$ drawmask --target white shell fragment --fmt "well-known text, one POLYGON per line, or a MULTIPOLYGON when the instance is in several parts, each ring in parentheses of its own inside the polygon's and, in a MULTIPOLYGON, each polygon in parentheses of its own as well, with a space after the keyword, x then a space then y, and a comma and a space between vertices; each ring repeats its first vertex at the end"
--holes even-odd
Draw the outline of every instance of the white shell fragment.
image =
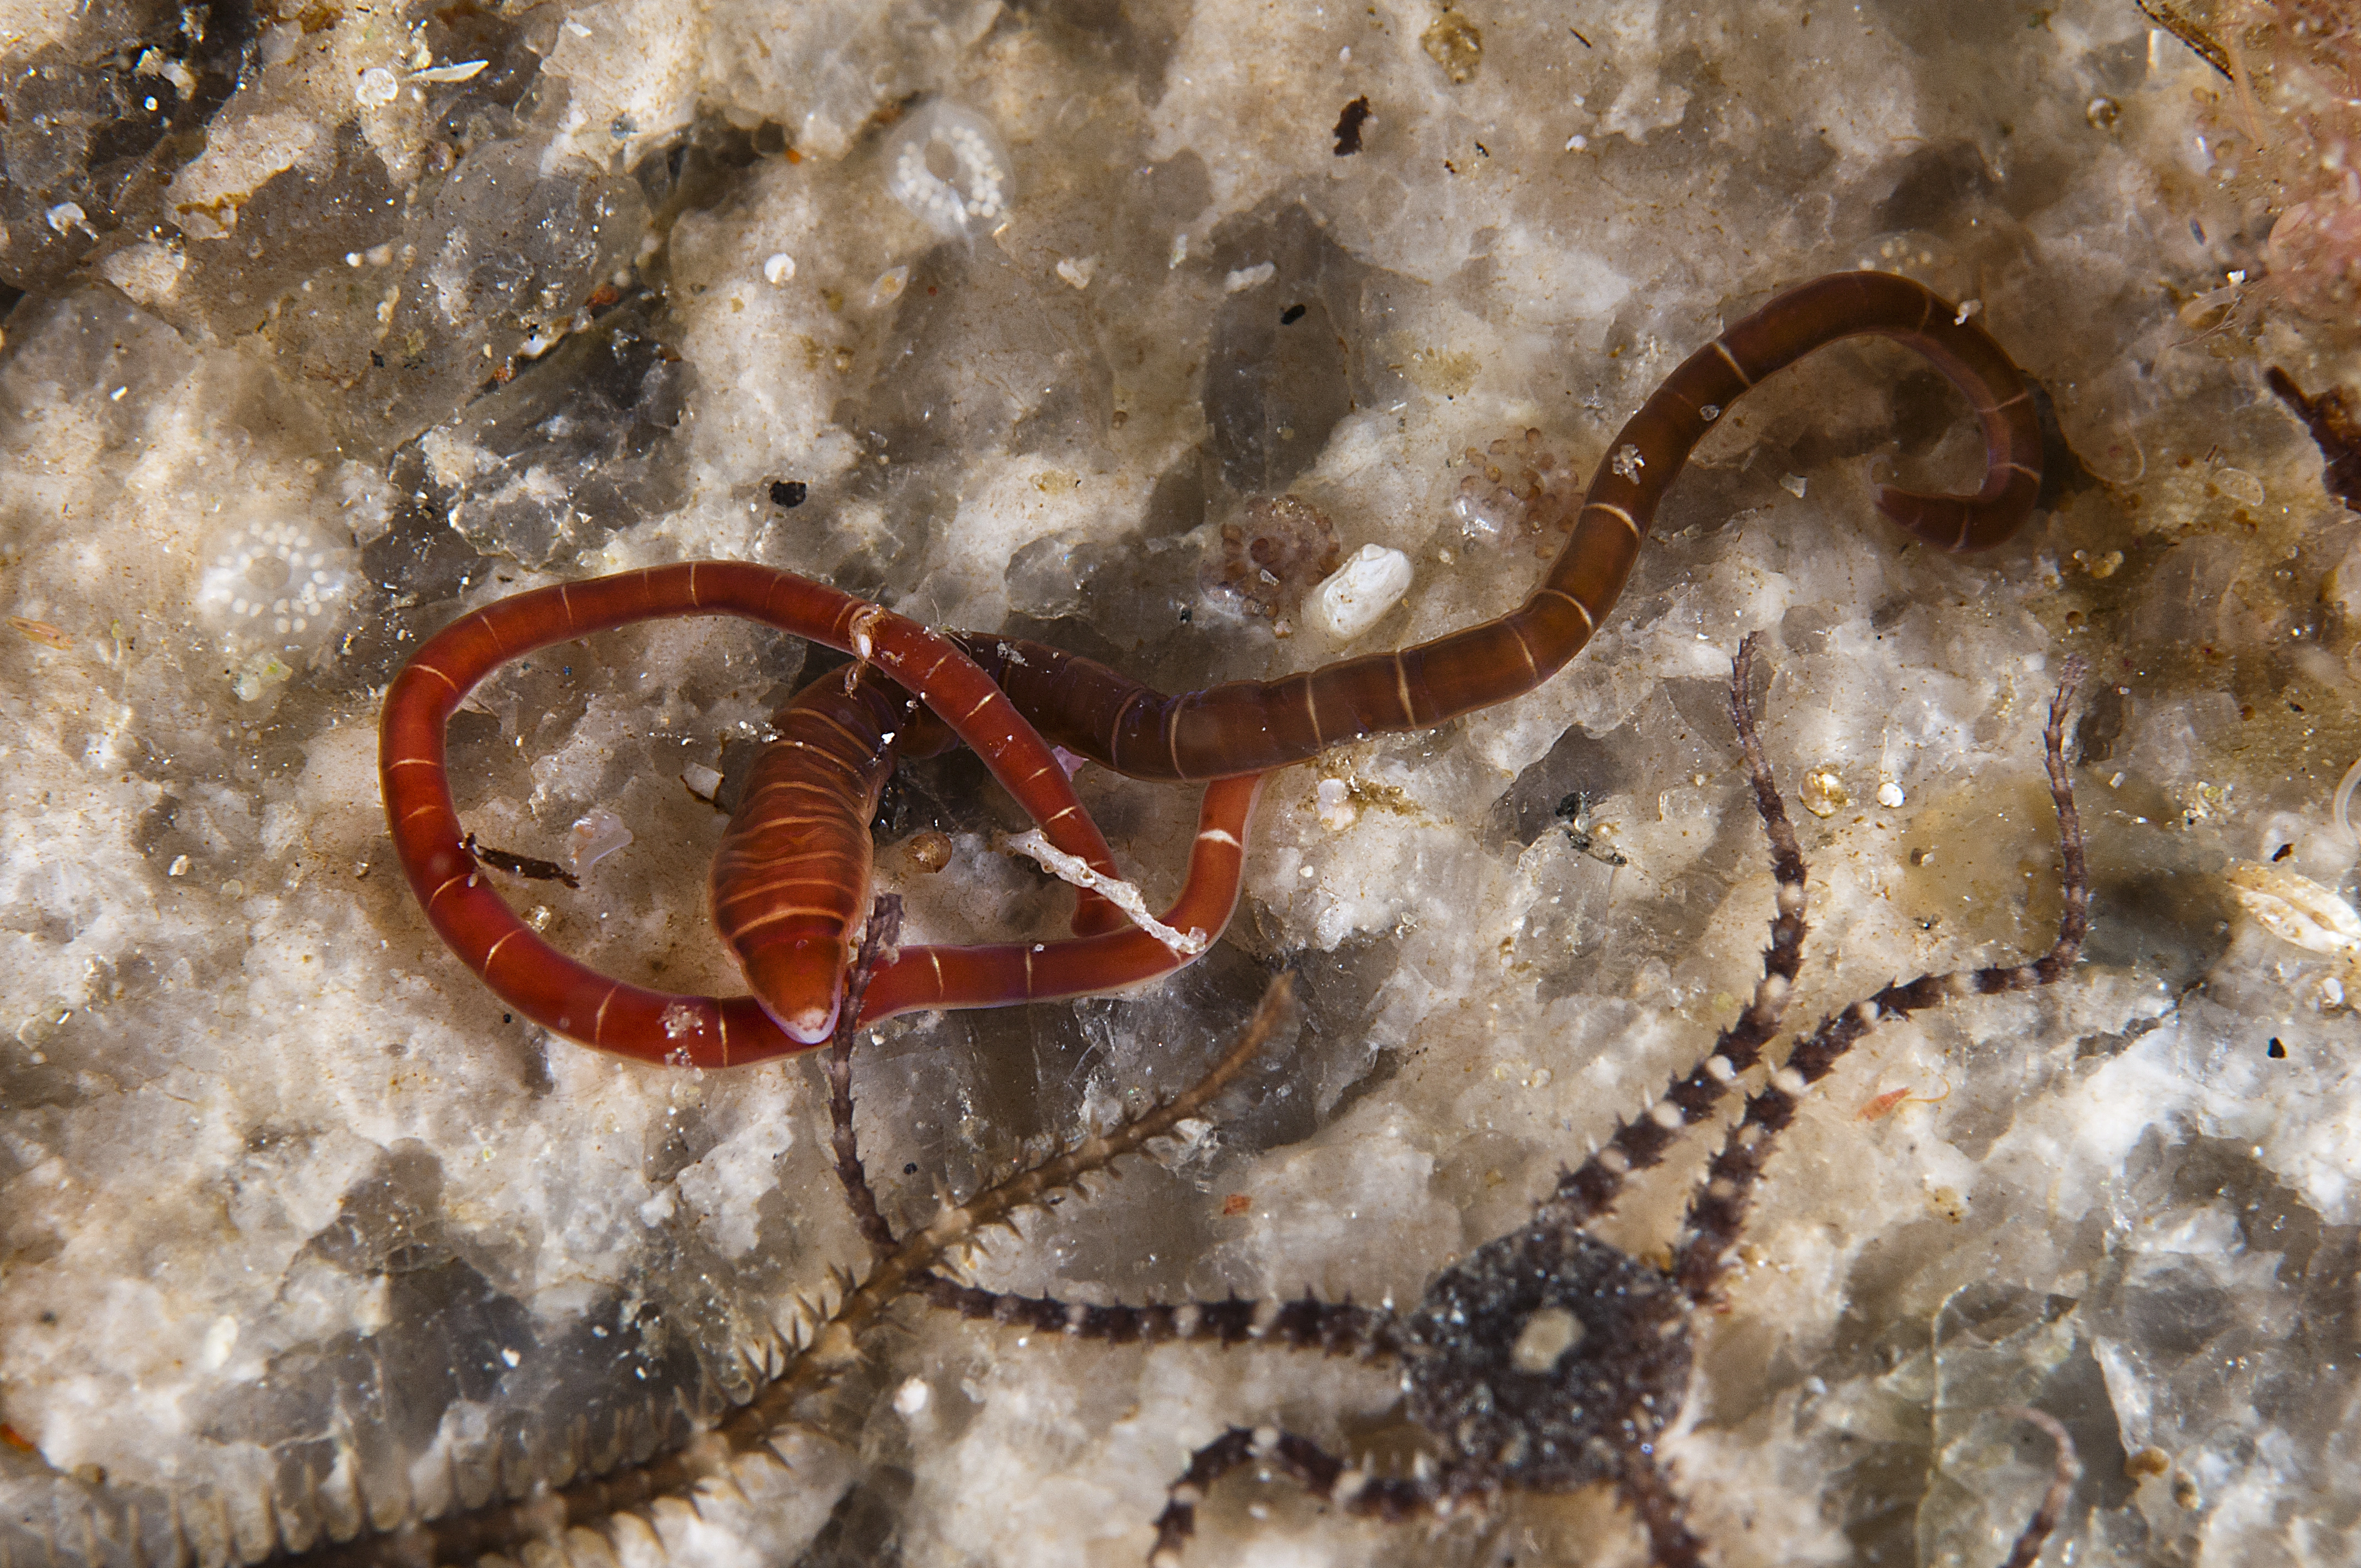
POLYGON ((484 59, 421 69, 411 73, 410 81, 434 83, 458 83, 469 81, 488 69, 489 61, 484 59))
POLYGON ((588 872, 598 861, 628 846, 634 837, 616 814, 602 807, 595 808, 572 824, 567 838, 567 858, 577 875, 588 872))
POLYGON ((884 149, 890 194, 944 237, 960 238, 994 232, 1006 222, 1014 192, 1008 157, 989 122, 972 111, 939 98, 910 115, 890 138, 884 149))
POLYGON ((881 309, 899 297, 907 286, 910 274, 909 265, 904 264, 885 270, 872 283, 868 302, 871 309, 881 309))
POLYGON ((2276 937, 2312 952, 2354 963, 2361 961, 2361 914, 2333 891, 2280 866, 2239 861, 2229 865, 2224 875, 2236 899, 2250 918, 2276 937))
POLYGON ((1334 573, 1321 583, 1311 598, 1311 614, 1314 621, 1341 641, 1348 641, 1369 630, 1406 594, 1413 578, 1409 557, 1399 550, 1366 543, 1334 573))

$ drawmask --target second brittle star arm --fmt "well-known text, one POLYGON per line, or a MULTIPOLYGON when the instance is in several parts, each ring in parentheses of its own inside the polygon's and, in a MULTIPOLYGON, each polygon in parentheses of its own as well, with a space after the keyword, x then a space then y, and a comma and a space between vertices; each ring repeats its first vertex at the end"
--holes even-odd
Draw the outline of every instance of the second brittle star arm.
POLYGON ((2086 668, 2080 657, 2068 658, 2044 729, 2045 766, 2058 820, 2062 872, 2060 918, 2049 948, 2020 963, 1918 977, 1888 986, 1826 1020, 1797 1044, 1763 1088, 1748 1098, 1744 1113, 1708 1167, 1706 1186, 1693 1208, 1688 1233, 1675 1248, 1674 1272, 1692 1299, 1701 1304, 1710 1298, 1734 1245, 1775 1136, 1793 1121, 1806 1091, 1827 1077, 1850 1049, 1877 1025, 1960 997, 2030 990, 2054 983, 2072 969, 2087 933, 2090 892, 2083 838, 2064 751, 2065 718, 2086 668))
MULTIPOLYGON (((1250 1017, 1198 1080, 1136 1117, 1079 1140, 1049 1159, 1016 1171, 942 1209, 928 1224, 897 1238, 884 1218, 863 1170, 852 1121, 851 1006, 840 1019, 829 1050, 830 1113, 837 1170, 872 1255, 867 1270, 844 1277, 833 1303, 811 1310, 791 1339, 752 1348, 752 1396, 708 1422, 685 1431, 669 1409, 620 1418, 603 1465, 584 1430, 570 1438, 576 1479, 542 1488, 511 1487, 495 1474, 485 1503, 395 1524, 399 1511, 363 1501, 360 1534, 302 1547, 285 1541, 269 1562, 289 1568, 456 1568, 485 1559, 514 1560, 583 1530, 603 1538, 606 1554, 647 1541, 650 1514, 664 1499, 693 1499, 708 1485, 727 1488, 737 1464, 777 1465, 772 1440, 807 1416, 807 1401, 826 1391, 859 1363, 861 1343, 897 1304, 939 1284, 931 1270, 946 1254, 1104 1173, 1189 1119, 1204 1115, 1219 1094, 1277 1039, 1292 1006, 1291 978, 1283 973, 1274 978, 1250 1017)), ((881 899, 865 925, 849 979, 849 1000, 855 1004, 890 949, 900 915, 895 900, 881 899)), ((460 1496, 456 1460, 452 1496, 460 1496)))
MULTIPOLYGON (((1554 1493, 1604 1482, 1622 1496, 1659 1568, 1702 1568, 1709 1544, 1696 1532, 1655 1442, 1678 1417, 1690 1382, 1694 1325, 1713 1299, 1717 1266, 1734 1245, 1751 1191, 1799 1091, 1873 1021, 1960 995, 2007 992, 2057 981, 2071 969, 2087 921, 2087 878, 2062 749, 2065 716, 2080 670, 2070 660, 2045 731, 2046 760, 2059 814, 2067 907, 2055 942, 2036 959, 1894 986, 1817 1032, 1761 1093, 1729 1142, 1748 1162, 1742 1170, 1721 1158, 1693 1200, 1669 1267, 1622 1252, 1581 1229, 1619 1198, 1627 1177, 1660 1162, 1674 1135, 1724 1104, 1775 1032, 1791 991, 1804 935, 1804 865, 1755 729, 1747 686, 1755 651, 1750 644, 1734 662, 1730 704, 1771 849, 1777 894, 1763 980, 1742 1018, 1720 1036, 1705 1065, 1683 1076, 1536 1205, 1532 1220, 1443 1269, 1412 1310, 1378 1311, 1314 1300, 1133 1306, 1071 1303, 945 1283, 928 1291, 939 1306, 1037 1332, 1119 1343, 1188 1339, 1227 1346, 1251 1343, 1401 1360, 1407 1414, 1429 1433, 1435 1463, 1410 1475, 1383 1473, 1277 1425, 1230 1425, 1196 1449, 1157 1519, 1149 1561, 1160 1568, 1178 1563, 1209 1490, 1233 1469, 1254 1464, 1285 1475, 1345 1513, 1384 1519, 1449 1511, 1516 1489, 1554 1493)), ((2060 1520, 2073 1473, 2070 1442, 2061 1440, 2052 1485, 2017 1535, 2006 1568, 2026 1568, 2060 1520)), ((2037 1411, 2001 1411, 2062 1438, 2062 1428, 2037 1411)))

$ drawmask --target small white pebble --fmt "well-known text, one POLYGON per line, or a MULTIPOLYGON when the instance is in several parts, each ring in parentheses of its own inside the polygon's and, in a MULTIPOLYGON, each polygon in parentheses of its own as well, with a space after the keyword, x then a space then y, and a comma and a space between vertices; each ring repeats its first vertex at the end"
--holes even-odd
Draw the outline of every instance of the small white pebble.
POLYGON ((1098 259, 1095 256, 1078 258, 1062 258, 1056 264, 1055 272, 1060 279, 1077 290, 1085 290, 1092 280, 1098 265, 1098 259))
POLYGON ((681 773, 681 780, 690 792, 704 799, 712 799, 721 782, 721 774, 711 767, 700 764, 692 764, 681 773))
POLYGON ((1276 268, 1274 263, 1266 261, 1251 267, 1232 270, 1225 275, 1223 287, 1225 293, 1234 294, 1245 291, 1269 281, 1275 277, 1276 268))
POLYGON ((931 1387, 922 1378, 913 1376, 899 1386, 893 1396, 893 1406, 896 1413, 906 1419, 914 1418, 927 1409, 931 1400, 931 1387))
POLYGON ((1312 618, 1340 641, 1350 641, 1376 624, 1407 592, 1414 576, 1410 561, 1401 551, 1367 543, 1320 586, 1312 597, 1312 618))
POLYGON ((356 88, 357 100, 366 108, 390 103, 398 95, 400 85, 393 72, 385 67, 372 67, 361 74, 356 88))
POLYGON ((1578 133, 1570 137, 1565 145, 1565 150, 1571 152, 1585 150, 1587 146, 1587 137, 1578 133))
POLYGON ((169 867, 166 875, 176 878, 185 875, 191 868, 191 859, 186 853, 177 855, 169 867))
POLYGON ((56 232, 62 236, 77 225, 87 225, 86 212, 76 203, 69 201, 50 207, 45 214, 47 224, 56 232))
POLYGON ((782 286, 793 279, 796 273, 796 264, 791 255, 779 251, 768 257, 763 265, 763 275, 767 282, 774 286, 782 286))
POLYGON ((1982 302, 1976 299, 1970 299, 1961 302, 1957 308, 1954 322, 1955 326, 1963 324, 1982 309, 1982 302))
POLYGON ((232 1316, 225 1315, 215 1319, 203 1339, 202 1352, 202 1365, 209 1370, 217 1370, 225 1365, 239 1337, 240 1328, 237 1319, 232 1316))
POLYGON ((1905 802, 1904 793, 1895 781, 1887 780, 1881 783, 1877 792, 1877 799, 1881 806, 1890 808, 1899 808, 1905 802))
POLYGON ((1789 474, 1782 477, 1779 482, 1782 488, 1798 499, 1805 498, 1808 483, 1804 477, 1789 474))

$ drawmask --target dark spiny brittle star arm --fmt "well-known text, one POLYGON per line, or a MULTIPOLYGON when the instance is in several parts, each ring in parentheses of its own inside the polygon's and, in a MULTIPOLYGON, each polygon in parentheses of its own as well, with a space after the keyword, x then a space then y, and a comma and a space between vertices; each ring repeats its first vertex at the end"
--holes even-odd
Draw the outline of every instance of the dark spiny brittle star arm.
POLYGON ((561 1548, 574 1531, 606 1538, 598 1550, 611 1551, 626 1527, 642 1532, 659 1501, 693 1501, 708 1488, 729 1489, 737 1464, 779 1464, 773 1440, 785 1429, 803 1424, 808 1402, 832 1389, 861 1361, 862 1343, 898 1304, 937 1287, 933 1269, 946 1255, 1084 1184, 1191 1119, 1203 1116, 1224 1089, 1279 1036, 1293 1005, 1290 976, 1275 976, 1248 1021, 1197 1081, 1151 1109, 944 1206, 928 1224, 897 1238, 884 1218, 863 1170, 852 1125, 851 1055, 859 1001, 891 950, 899 922, 898 900, 880 898, 856 947, 847 1005, 829 1043, 828 1066, 835 1166, 871 1255, 866 1266, 838 1275, 832 1304, 809 1304, 792 1337, 743 1352, 753 1393, 716 1418, 664 1438, 661 1429, 680 1423, 667 1412, 616 1433, 613 1448, 654 1453, 598 1466, 577 1433, 574 1481, 517 1494, 498 1475, 489 1479, 490 1501, 389 1529, 367 1529, 347 1541, 280 1552, 269 1560, 290 1568, 454 1568, 492 1556, 528 1562, 527 1551, 561 1548))
MULTIPOLYGON (((2088 874, 2063 748, 2066 714, 2082 670, 2069 659, 2044 730, 2045 762, 2059 817, 2064 907, 2055 941, 2037 959, 1891 986, 1814 1030, 1752 1097, 1689 1206, 1667 1266, 1620 1251, 1581 1228, 1613 1207, 1630 1178, 1662 1162, 1677 1135, 1726 1109, 1776 1034, 1800 967, 1806 868, 1756 728, 1748 691, 1758 646, 1752 638, 1734 659, 1729 707, 1771 853, 1775 892, 1770 942, 1754 999, 1697 1069, 1680 1076, 1535 1205, 1532 1220, 1442 1270, 1412 1310, 1381 1310, 1313 1300, 1088 1305, 937 1281, 928 1299, 968 1318, 1102 1343, 1193 1341, 1222 1348, 1254 1343, 1401 1362, 1408 1415, 1430 1435, 1432 1461, 1408 1475, 1381 1473, 1275 1424, 1226 1426, 1193 1452, 1155 1522, 1150 1564, 1178 1564, 1211 1487, 1240 1466, 1261 1466, 1346 1513, 1387 1521, 1486 1505, 1509 1491, 1560 1492, 1603 1483, 1621 1497, 1659 1568, 1703 1568, 1709 1544, 1690 1527, 1681 1495, 1655 1446, 1688 1397, 1695 1323, 1716 1305, 1719 1279, 1765 1163, 1802 1095, 1872 1024, 1960 996, 2014 992, 2053 983, 2070 971, 2087 926, 2088 874)), ((2051 1483, 2016 1537, 2003 1568, 2028 1568, 2063 1516, 2078 1470, 2066 1431, 2044 1412, 2013 1408, 1996 1413, 2039 1426, 2057 1444, 2051 1483)))

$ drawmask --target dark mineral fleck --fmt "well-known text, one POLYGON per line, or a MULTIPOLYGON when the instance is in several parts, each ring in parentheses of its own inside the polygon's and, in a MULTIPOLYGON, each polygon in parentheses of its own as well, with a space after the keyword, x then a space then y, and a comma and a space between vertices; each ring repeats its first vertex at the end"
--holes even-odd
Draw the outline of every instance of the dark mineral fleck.
POLYGON ((772 480, 768 488, 769 498, 774 504, 784 509, 792 509, 802 505, 807 497, 807 484, 799 480, 772 480))

